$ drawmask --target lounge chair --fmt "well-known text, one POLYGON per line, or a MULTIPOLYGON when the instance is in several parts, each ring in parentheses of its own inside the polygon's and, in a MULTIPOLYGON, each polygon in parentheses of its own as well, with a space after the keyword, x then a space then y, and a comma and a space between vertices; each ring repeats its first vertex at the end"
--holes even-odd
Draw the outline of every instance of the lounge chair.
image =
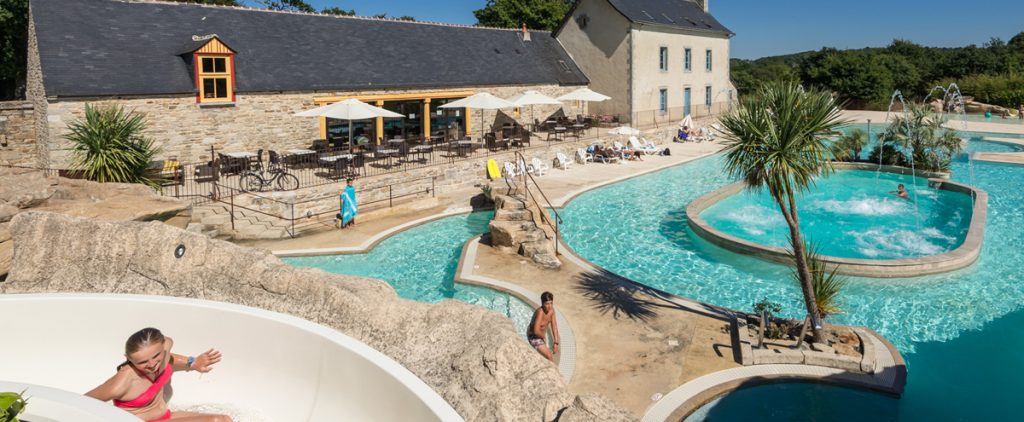
POLYGON ((517 177, 521 175, 514 164, 510 162, 505 162, 503 165, 503 176, 507 178, 512 178, 517 177))
POLYGON ((556 166, 564 170, 568 170, 572 163, 573 162, 567 158, 564 153, 558 152, 555 157, 555 162, 556 166))
POLYGON ((530 174, 535 174, 534 168, 526 163, 524 159, 519 159, 521 160, 517 160, 516 169, 519 175, 530 174))
POLYGON ((654 155, 658 153, 658 147, 651 145, 645 145, 640 142, 635 136, 631 136, 629 140, 630 146, 635 150, 643 152, 646 155, 654 155))
POLYGON ((534 157, 531 161, 531 165, 535 175, 539 176, 543 176, 546 171, 550 170, 550 166, 549 166, 538 158, 534 157))
POLYGON ((581 164, 585 164, 588 162, 594 162, 594 155, 588 152, 583 148, 578 148, 576 154, 576 161, 581 164))

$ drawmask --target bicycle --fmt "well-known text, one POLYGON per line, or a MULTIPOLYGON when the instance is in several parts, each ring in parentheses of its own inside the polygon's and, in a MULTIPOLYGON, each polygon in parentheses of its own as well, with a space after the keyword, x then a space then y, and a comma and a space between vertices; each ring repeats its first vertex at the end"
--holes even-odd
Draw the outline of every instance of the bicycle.
POLYGON ((264 177, 263 173, 250 170, 243 172, 240 178, 240 187, 243 192, 261 192, 266 187, 276 183, 277 189, 287 191, 296 190, 299 186, 299 181, 297 177, 280 168, 271 168, 269 172, 271 176, 269 179, 264 177))

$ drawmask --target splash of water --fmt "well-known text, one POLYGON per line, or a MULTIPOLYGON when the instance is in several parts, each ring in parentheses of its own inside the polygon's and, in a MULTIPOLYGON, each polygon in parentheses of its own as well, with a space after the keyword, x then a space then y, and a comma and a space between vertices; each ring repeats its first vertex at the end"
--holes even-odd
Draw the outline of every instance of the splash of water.
MULTIPOLYGON (((907 107, 907 104, 900 90, 895 90, 891 97, 889 106, 886 115, 885 123, 888 125, 893 106, 897 100, 900 102, 902 111, 906 125, 908 138, 907 145, 913 145, 913 137, 914 133, 910 124, 910 113, 907 107)), ((909 154, 913 177, 912 180, 914 185, 913 194, 913 201, 915 208, 915 215, 916 223, 919 229, 921 224, 918 210, 917 183, 916 170, 912 152, 909 154)), ((876 181, 881 171, 885 139, 880 139, 879 148, 879 166, 876 172, 876 181)), ((898 144, 895 147, 899 150, 902 146, 898 144)))
POLYGON ((847 215, 876 216, 886 216, 903 214, 912 211, 905 200, 899 199, 873 198, 856 198, 844 200, 824 200, 809 205, 813 209, 819 209, 827 211, 834 214, 847 215))
POLYGON ((854 239, 859 252, 866 256, 874 258, 904 258, 914 256, 927 256, 940 254, 949 251, 955 242, 955 238, 944 234, 934 228, 926 228, 922 230, 912 230, 900 229, 892 230, 885 227, 874 227, 863 231, 846 233, 854 239))

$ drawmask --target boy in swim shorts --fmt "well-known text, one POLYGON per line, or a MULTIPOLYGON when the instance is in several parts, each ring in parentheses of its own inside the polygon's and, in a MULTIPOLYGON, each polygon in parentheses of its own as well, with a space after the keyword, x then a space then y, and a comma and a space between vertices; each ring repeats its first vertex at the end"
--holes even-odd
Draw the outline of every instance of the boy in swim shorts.
POLYGON ((541 296, 542 306, 536 309, 534 313, 530 324, 527 330, 527 336, 528 340, 533 347, 546 358, 553 362, 553 354, 558 353, 560 340, 553 305, 553 294, 549 292, 544 292, 541 296), (553 336, 553 347, 549 350, 546 337, 549 325, 553 336))

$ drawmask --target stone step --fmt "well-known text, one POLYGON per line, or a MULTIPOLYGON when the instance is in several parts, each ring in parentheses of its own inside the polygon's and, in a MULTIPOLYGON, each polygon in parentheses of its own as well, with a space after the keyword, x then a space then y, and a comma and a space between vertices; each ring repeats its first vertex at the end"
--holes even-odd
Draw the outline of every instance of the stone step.
POLYGON ((200 221, 203 225, 212 226, 217 226, 226 224, 230 224, 231 220, 230 216, 225 214, 219 214, 203 217, 200 221))
POLYGON ((498 195, 494 196, 495 206, 496 209, 527 209, 527 204, 523 199, 509 196, 505 195, 498 195))
POLYGON ((520 255, 530 258, 534 262, 542 267, 550 269, 556 269, 560 268, 561 264, 554 251, 552 241, 545 239, 543 240, 522 243, 519 251, 520 255))
POLYGON ((280 239, 288 236, 286 231, 281 228, 276 228, 270 229, 260 226, 255 226, 237 227, 237 225, 233 237, 236 239, 280 239))
POLYGON ((532 221, 533 215, 531 211, 526 209, 516 209, 498 208, 495 213, 494 220, 519 221, 532 221))

